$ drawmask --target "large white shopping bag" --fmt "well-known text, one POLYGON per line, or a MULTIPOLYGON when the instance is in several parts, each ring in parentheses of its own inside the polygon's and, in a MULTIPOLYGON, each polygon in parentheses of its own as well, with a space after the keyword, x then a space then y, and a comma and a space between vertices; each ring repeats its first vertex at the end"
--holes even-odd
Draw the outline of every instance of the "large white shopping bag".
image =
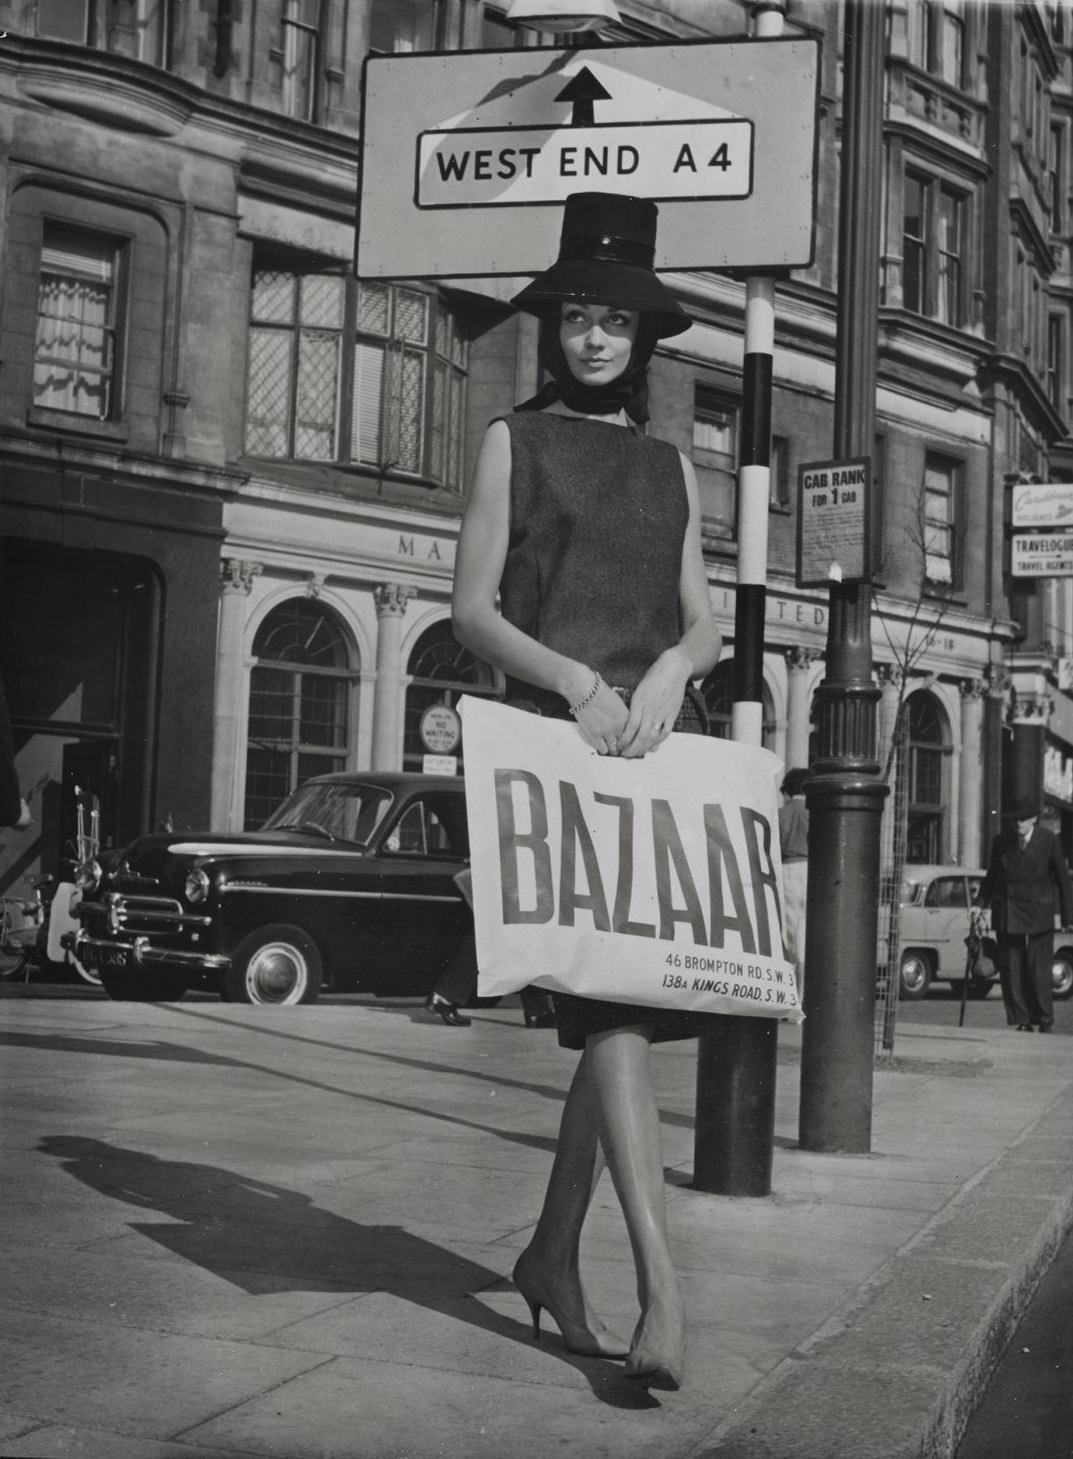
POLYGON ((600 999, 680 1009, 802 1020, 793 966, 784 952, 776 801, 782 763, 769 751, 704 736, 673 733, 657 750, 639 759, 598 756, 571 721, 553 720, 466 695, 461 701, 480 995, 498 996, 531 984, 600 999))

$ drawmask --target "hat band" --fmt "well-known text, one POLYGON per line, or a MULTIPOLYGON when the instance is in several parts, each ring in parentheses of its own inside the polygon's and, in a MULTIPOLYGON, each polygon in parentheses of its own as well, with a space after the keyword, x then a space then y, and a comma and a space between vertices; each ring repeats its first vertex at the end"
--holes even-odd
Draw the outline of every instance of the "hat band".
POLYGON ((562 238, 559 257, 627 264, 651 269, 654 261, 654 247, 638 240, 606 234, 569 233, 562 238))

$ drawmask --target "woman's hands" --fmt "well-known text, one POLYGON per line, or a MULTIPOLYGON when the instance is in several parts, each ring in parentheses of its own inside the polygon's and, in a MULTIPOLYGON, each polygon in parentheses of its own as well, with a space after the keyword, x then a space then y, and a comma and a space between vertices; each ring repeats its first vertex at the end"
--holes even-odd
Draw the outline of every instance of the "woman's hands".
POLYGON ((584 739, 600 753, 631 758, 643 756, 663 741, 675 726, 692 668, 690 661, 678 648, 670 648, 656 660, 634 691, 628 708, 616 692, 601 682, 597 693, 577 711, 575 717, 584 739))
POLYGON ((596 693, 579 707, 574 716, 583 737, 600 754, 620 754, 619 744, 628 722, 628 710, 621 697, 601 680, 596 693))
POLYGON ((692 663, 677 647, 665 651, 651 666, 633 693, 626 725, 619 739, 617 753, 625 757, 641 757, 664 741, 674 727, 692 671, 692 663))

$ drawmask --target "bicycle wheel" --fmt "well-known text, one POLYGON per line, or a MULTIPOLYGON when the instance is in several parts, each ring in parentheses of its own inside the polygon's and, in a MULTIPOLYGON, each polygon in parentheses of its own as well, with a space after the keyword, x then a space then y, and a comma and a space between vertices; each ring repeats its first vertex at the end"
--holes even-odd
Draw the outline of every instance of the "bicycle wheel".
POLYGON ((9 950, 0 945, 0 980, 13 980, 26 968, 30 960, 28 950, 19 948, 9 950))

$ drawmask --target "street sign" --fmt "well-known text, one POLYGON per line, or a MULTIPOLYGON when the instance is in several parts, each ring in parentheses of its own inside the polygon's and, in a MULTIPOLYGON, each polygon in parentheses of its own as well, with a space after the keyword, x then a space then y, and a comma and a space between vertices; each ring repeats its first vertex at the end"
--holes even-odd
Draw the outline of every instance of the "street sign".
POLYGON ((423 745, 431 754, 440 756, 451 755, 458 747, 461 737, 461 721, 457 712, 453 707, 443 704, 433 704, 425 710, 419 723, 419 733, 423 745))
POLYGON ((436 754, 429 753, 423 756, 422 765, 423 773, 433 775, 456 775, 458 771, 458 761, 456 755, 436 754))
POLYGON ((660 206, 656 269, 805 267, 813 257, 819 44, 796 37, 726 42, 683 42, 663 45, 369 56, 365 64, 356 272, 363 278, 473 277, 535 273, 551 264, 557 254, 563 201, 572 191, 611 191, 649 198, 660 206))
POLYGON ((1012 526, 1017 527, 1040 527, 1057 528, 1073 524, 1073 483, 1017 483, 1012 487, 1011 508, 1012 526))
POLYGON ((749 197, 752 180, 752 124, 744 119, 587 127, 583 129, 428 130, 418 138, 416 196, 418 208, 498 207, 563 202, 571 191, 596 188, 608 178, 616 179, 621 189, 653 200, 749 197))
POLYGON ((797 562, 797 585, 801 587, 825 585, 832 581, 851 581, 869 577, 869 530, 871 497, 870 460, 866 458, 802 465, 799 469, 799 488, 797 562))
POLYGON ((1073 576, 1073 533, 1041 533, 1014 534, 1011 538, 1011 550, 1010 573, 1016 577, 1040 577, 1073 576))

